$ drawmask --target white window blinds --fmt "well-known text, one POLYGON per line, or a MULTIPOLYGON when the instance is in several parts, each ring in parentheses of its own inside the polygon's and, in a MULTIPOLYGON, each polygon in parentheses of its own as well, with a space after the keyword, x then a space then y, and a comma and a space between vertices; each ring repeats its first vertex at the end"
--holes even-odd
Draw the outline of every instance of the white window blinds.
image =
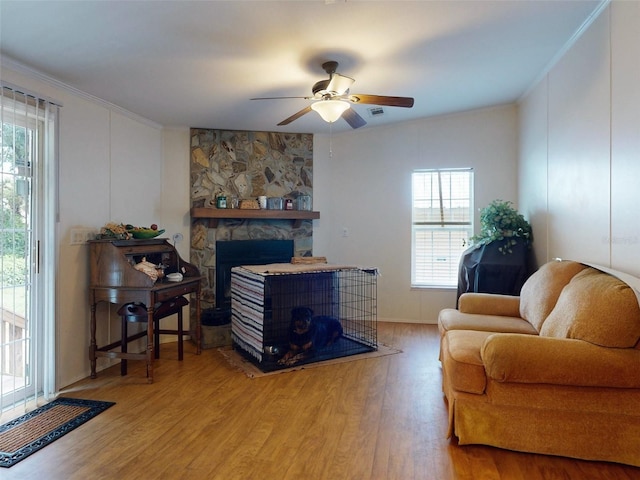
POLYGON ((412 177, 412 286, 437 286, 452 287, 457 285, 458 266, 465 242, 473 233, 473 169, 449 169, 445 170, 421 170, 413 172, 412 177))

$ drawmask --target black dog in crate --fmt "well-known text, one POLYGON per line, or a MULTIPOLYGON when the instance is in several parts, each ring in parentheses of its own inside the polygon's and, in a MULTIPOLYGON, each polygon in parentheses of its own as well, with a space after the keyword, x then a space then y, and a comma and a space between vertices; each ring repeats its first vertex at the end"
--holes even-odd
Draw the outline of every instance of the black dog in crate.
POLYGON ((278 364, 291 366, 314 355, 317 350, 328 347, 338 340, 343 335, 343 329, 339 320, 333 317, 327 316, 313 316, 313 310, 307 307, 295 307, 291 313, 291 321, 289 335, 289 350, 278 362, 278 364))

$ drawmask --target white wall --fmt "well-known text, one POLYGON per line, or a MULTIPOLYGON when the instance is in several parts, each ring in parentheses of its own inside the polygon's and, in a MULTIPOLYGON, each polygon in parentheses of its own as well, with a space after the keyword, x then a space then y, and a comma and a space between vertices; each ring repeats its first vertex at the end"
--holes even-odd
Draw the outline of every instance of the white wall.
MULTIPOLYGON (((158 126, 122 111, 101 101, 76 92, 32 72, 2 65, 2 79, 13 84, 60 101, 63 105, 60 114, 60 177, 59 184, 60 220, 57 225, 58 255, 56 318, 57 354, 57 387, 63 387, 87 376, 89 372, 88 350, 90 335, 90 311, 88 303, 88 288, 89 280, 88 249, 86 245, 70 245, 70 230, 74 227, 99 228, 110 221, 147 225, 164 221, 163 206, 171 203, 171 193, 163 192, 163 132, 158 126)), ((112 314, 110 320, 99 322, 98 339, 102 345, 120 338, 119 318, 112 314)), ((108 309, 103 304, 98 310, 101 315, 108 315, 108 309)), ((108 365, 109 359, 99 359, 98 368, 108 365)), ((182 222, 182 216, 178 221, 169 223, 176 229, 182 222)))
POLYGON ((611 265, 618 269, 623 269, 636 275, 640 275, 640 224, 638 217, 640 202, 640 191, 638 184, 640 177, 640 2, 616 2, 611 8, 611 45, 612 49, 611 92, 611 230, 610 242, 611 246, 611 265))
POLYGON ((190 180, 189 176, 190 156, 190 129, 186 127, 181 129, 175 128, 164 128, 163 133, 163 144, 164 172, 162 182, 161 213, 158 225, 167 230, 165 236, 172 240, 174 233, 182 233, 183 241, 176 244, 176 248, 182 259, 189 262, 190 248, 190 226, 191 222, 190 213, 190 180))
POLYGON ((640 275, 640 227, 637 220, 640 194, 637 184, 640 171, 640 2, 613 2, 599 16, 541 82, 522 102, 520 110, 520 148, 519 203, 524 214, 533 218, 534 231, 545 231, 545 238, 537 236, 534 246, 539 263, 558 257, 596 263, 640 275))
MULTIPOLYGON (((412 289, 410 257, 411 247, 411 174, 414 169, 473 167, 475 172, 475 206, 480 209, 495 199, 516 200, 517 113, 514 106, 506 106, 423 120, 394 126, 358 130, 338 135, 316 135, 314 146, 314 210, 320 210, 321 218, 314 222, 314 255, 327 257, 330 262, 379 267, 381 274, 378 280, 378 320, 435 323, 441 308, 455 306, 456 289, 412 289), (346 227, 349 236, 342 236, 346 227)), ((479 226, 479 214, 475 222, 479 226)))
POLYGON ((520 130, 528 133, 520 137, 520 144, 521 156, 526 152, 526 159, 519 159, 518 176, 519 210, 530 222, 534 236, 534 261, 537 266, 546 262, 550 257, 548 251, 548 190, 547 186, 548 168, 547 141, 547 101, 546 78, 540 86, 529 95, 529 101, 522 105, 519 111, 520 117, 520 130))

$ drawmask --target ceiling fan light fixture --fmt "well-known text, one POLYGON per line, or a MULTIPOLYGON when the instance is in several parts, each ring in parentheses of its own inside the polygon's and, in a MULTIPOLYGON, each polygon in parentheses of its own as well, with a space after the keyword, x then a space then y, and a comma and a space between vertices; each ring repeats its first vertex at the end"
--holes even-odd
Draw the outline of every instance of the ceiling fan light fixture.
POLYGON ((350 104, 348 102, 340 100, 322 100, 311 104, 311 108, 315 111, 328 123, 332 123, 338 120, 346 110, 350 108, 350 104))

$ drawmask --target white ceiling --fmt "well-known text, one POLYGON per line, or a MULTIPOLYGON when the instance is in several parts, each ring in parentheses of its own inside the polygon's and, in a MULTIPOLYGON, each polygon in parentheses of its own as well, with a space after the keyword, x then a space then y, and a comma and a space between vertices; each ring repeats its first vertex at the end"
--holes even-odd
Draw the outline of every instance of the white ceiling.
MULTIPOLYGON (((415 97, 413 109, 385 107, 383 117, 370 118, 366 104, 353 107, 369 124, 362 128, 516 101, 553 62, 600 4, 602 0, 359 1, 355 0, 223 1, 60 1, 0 0, 0 54, 15 67, 15 62, 165 126, 201 127, 240 130, 327 133, 330 127, 313 111, 283 128, 275 125, 309 104, 310 100, 294 99, 250 101, 252 97, 310 95, 313 83, 328 77, 320 66, 326 59, 340 62, 338 72, 357 79, 350 92, 415 97)), ((351 129, 342 119, 334 124, 333 132, 351 129)))

